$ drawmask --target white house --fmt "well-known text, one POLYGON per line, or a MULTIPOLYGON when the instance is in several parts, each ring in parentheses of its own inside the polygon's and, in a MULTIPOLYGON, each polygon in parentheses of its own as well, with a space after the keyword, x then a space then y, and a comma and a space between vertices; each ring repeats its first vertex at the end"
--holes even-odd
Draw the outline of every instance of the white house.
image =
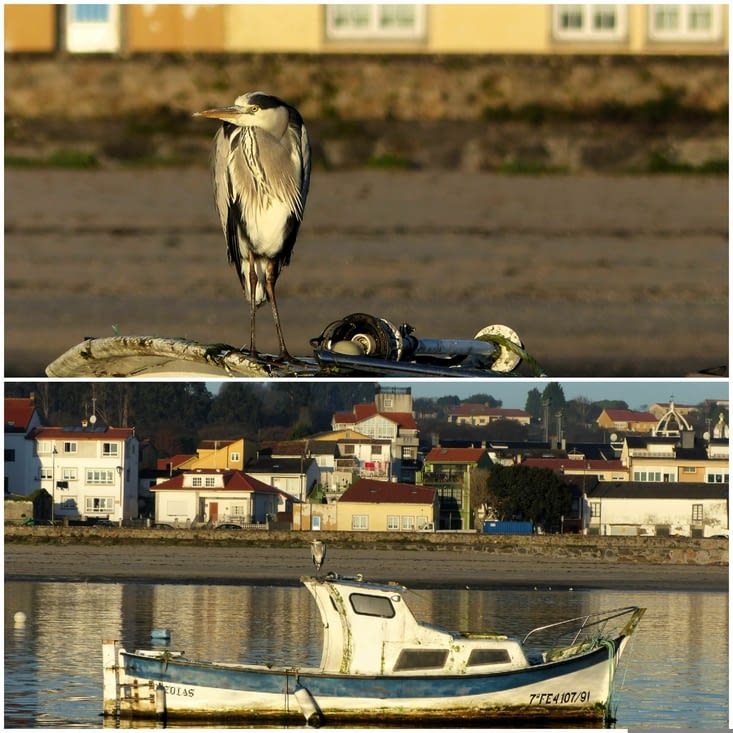
POLYGON ((605 535, 678 535, 704 537, 728 534, 728 486, 707 483, 644 482, 623 481, 619 482, 600 482, 587 492, 585 498, 584 522, 587 532, 605 535))
POLYGON ((194 523, 210 523, 233 522, 243 524, 260 524, 277 515, 278 511, 287 511, 291 509, 294 498, 242 471, 215 469, 194 469, 175 476, 152 487, 151 491, 155 497, 155 521, 161 523, 171 523, 188 526, 194 523))
POLYGON ((38 488, 39 467, 34 460, 33 444, 25 438, 34 429, 41 426, 42 422, 33 398, 4 398, 5 417, 4 446, 5 494, 28 495, 38 488))
POLYGON ((54 518, 85 519, 108 519, 115 522, 138 517, 139 442, 135 436, 134 428, 116 428, 87 423, 76 427, 37 427, 28 434, 27 439, 33 446, 33 463, 37 471, 34 488, 44 488, 52 497, 54 518))
POLYGON ((317 462, 311 456, 304 456, 296 458, 281 457, 260 454, 257 459, 249 462, 246 467, 246 473, 264 483, 274 487, 287 494, 295 497, 300 501, 306 501, 313 489, 317 487, 320 481, 320 473, 317 462))

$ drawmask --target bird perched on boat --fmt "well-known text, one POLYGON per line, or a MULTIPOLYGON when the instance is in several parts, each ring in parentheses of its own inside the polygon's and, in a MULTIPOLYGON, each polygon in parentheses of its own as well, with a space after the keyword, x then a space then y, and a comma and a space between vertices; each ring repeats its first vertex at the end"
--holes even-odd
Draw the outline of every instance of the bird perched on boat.
POLYGON ((326 547, 325 543, 319 540, 313 540, 311 544, 311 554, 313 562, 318 571, 325 560, 326 554, 326 547))
POLYGON ((275 293, 275 286, 282 268, 289 263, 304 212, 310 182, 311 156, 307 131, 300 113, 292 106, 275 96, 260 91, 246 93, 236 98, 233 106, 208 109, 193 115, 224 121, 214 138, 212 161, 215 201, 226 241, 229 262, 234 265, 250 306, 250 355, 255 356, 255 313, 258 306, 269 299, 279 341, 281 360, 290 359, 283 336, 275 293))

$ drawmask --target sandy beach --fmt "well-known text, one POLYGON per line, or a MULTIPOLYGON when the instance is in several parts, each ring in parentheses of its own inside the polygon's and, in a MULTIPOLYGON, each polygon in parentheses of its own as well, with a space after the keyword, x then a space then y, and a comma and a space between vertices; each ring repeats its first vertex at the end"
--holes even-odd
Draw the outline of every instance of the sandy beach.
MULTIPOLYGON (((728 566, 633 563, 578 559, 560 559, 458 550, 349 549, 329 545, 326 563, 320 572, 332 571, 344 575, 362 574, 370 580, 396 581, 413 588, 464 587, 480 589, 523 588, 574 590, 597 588, 632 590, 728 591, 728 566)), ((275 548, 249 546, 205 547, 165 545, 126 545, 122 546, 18 544, 5 543, 5 580, 116 582, 295 585, 301 575, 315 573, 307 547, 275 548)))
MULTIPOLYGON (((558 176, 532 177, 437 171, 331 171, 315 170, 302 231, 291 262, 278 282, 278 299, 288 345, 294 354, 310 353, 308 342, 332 322, 357 311, 411 324, 419 338, 471 338, 487 324, 511 325, 550 376, 677 376, 728 363, 728 179, 688 176, 558 176)), ((7 170, 5 182, 5 376, 42 376, 46 365, 86 336, 139 335, 171 336, 241 346, 248 338, 248 310, 235 274, 227 264, 224 240, 215 214, 208 169, 202 168, 99 171, 7 170)), ((258 348, 275 352, 276 338, 268 307, 258 315, 258 348)))

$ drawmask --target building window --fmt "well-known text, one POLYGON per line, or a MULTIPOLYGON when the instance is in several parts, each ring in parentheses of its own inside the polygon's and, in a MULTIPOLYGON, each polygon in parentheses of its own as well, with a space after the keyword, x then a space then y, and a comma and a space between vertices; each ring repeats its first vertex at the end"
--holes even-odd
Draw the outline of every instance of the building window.
POLYGON ((117 457, 119 454, 119 443, 108 443, 103 443, 102 455, 105 457, 117 457))
POLYGON ((66 6, 66 42, 67 50, 74 53, 101 53, 118 51, 120 47, 120 39, 119 6, 111 4, 74 4, 66 6))
POLYGON ((230 453, 230 463, 239 463, 241 458, 240 453, 238 452, 234 452, 234 451, 230 453))
POLYGON ((601 514, 601 502, 590 502, 590 514, 591 518, 595 518, 596 519, 600 518, 601 514))
POLYGON ((701 522, 703 519, 703 504, 692 504, 692 522, 701 522))
POLYGON ((78 447, 76 442, 70 442, 68 441, 63 443, 63 452, 66 454, 73 454, 77 453, 77 447, 78 447))
POLYGON ((696 474, 697 472, 697 468, 693 466, 687 466, 683 467, 683 473, 688 474, 696 474))
POLYGON ((394 515, 387 516, 387 531, 395 531, 399 530, 400 524, 399 517, 394 515))
POLYGON ((86 513, 99 513, 103 512, 105 513, 112 512, 114 508, 114 499, 111 497, 87 497, 85 501, 85 507, 86 513))
POLYGON ((36 455, 46 455, 51 454, 52 450, 52 445, 51 441, 39 440, 36 444, 36 455))
POLYGON ((352 444, 345 444, 343 447, 343 454, 347 456, 350 455, 354 455, 355 451, 355 446, 352 444))
POLYGON ((410 4, 331 4, 326 6, 326 36, 332 40, 351 39, 368 40, 417 39, 424 37, 426 22, 425 6, 410 4))
POLYGON ((216 486, 217 482, 216 481, 216 477, 214 476, 206 476, 204 479, 204 486, 208 488, 212 488, 216 486))
POLYGON ((114 485, 114 471, 105 469, 87 469, 86 474, 86 483, 90 485, 114 485))
POLYGON ((561 41, 618 41, 625 39, 627 26, 627 7, 619 5, 573 4, 552 6, 552 23, 554 39, 561 41))
POLYGON ((383 446, 379 445, 372 445, 371 448, 371 455, 374 456, 381 456, 383 451, 383 446))
POLYGON ((201 488, 203 485, 203 481, 202 477, 192 477, 192 487, 197 488, 201 488))
POLYGON ((352 515, 352 530, 368 530, 368 515, 352 515))
POLYGON ((714 41, 722 39, 722 5, 688 4, 671 5, 653 4, 648 7, 649 19, 649 27, 648 31, 650 40, 659 41, 714 41))
POLYGON ((61 472, 62 476, 62 480, 69 481, 73 480, 73 481, 77 480, 78 476, 77 468, 63 468, 61 472))
POLYGON ((706 479, 708 483, 729 483, 729 473, 708 473, 706 479))
POLYGON ((402 529, 406 531, 410 531, 414 530, 415 526, 415 520, 414 516, 402 516, 402 529))
POLYGON ((53 469, 50 467, 41 467, 40 472, 40 476, 41 480, 53 480, 53 469))

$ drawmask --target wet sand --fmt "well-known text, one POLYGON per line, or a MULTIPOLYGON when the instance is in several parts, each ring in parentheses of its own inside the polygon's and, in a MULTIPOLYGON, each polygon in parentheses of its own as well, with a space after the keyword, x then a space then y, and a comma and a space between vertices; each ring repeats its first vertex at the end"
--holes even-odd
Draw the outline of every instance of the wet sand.
MULTIPOLYGON (((480 589, 522 588, 544 590, 590 589, 708 591, 728 591, 728 567, 715 566, 628 563, 597 560, 559 559, 456 550, 416 550, 352 549, 330 546, 322 572, 332 571, 344 575, 362 574, 370 580, 399 582, 412 588, 465 587, 480 589)), ((269 548, 248 546, 208 547, 141 545, 105 546, 83 545, 30 545, 9 543, 5 545, 5 580, 173 583, 296 585, 300 576, 315 573, 307 547, 269 548)))
MULTIPOLYGON (((472 338, 485 325, 502 322, 514 328, 550 376, 677 376, 728 363, 728 181, 716 177, 508 176, 446 172, 315 172, 303 227, 290 265, 277 283, 280 309, 290 352, 308 354, 308 341, 335 320, 358 311, 414 325, 418 337, 472 338)), ((46 365, 86 336, 139 335, 170 336, 242 346, 248 339, 248 311, 235 274, 227 264, 224 240, 215 214, 208 171, 204 168, 108 171, 6 170, 5 184, 5 376, 42 376, 46 365)), ((277 344, 269 307, 258 314, 258 348, 276 352, 277 344)))

